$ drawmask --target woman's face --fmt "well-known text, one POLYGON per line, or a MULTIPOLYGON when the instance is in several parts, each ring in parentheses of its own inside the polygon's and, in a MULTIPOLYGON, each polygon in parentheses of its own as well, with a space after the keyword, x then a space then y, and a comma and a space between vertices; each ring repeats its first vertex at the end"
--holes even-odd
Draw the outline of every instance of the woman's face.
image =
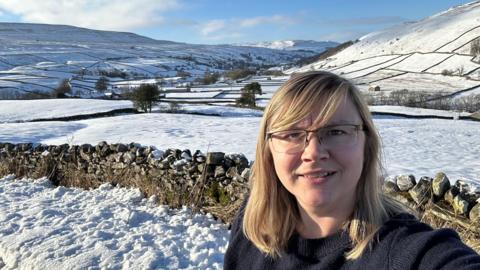
MULTIPOLYGON (((365 139, 364 132, 358 131, 355 143, 344 147, 332 147, 319 142, 314 133, 309 133, 310 140, 303 151, 295 154, 279 153, 272 150, 274 165, 278 177, 285 188, 296 197, 300 209, 308 212, 313 211, 320 214, 339 213, 340 210, 345 215, 349 215, 353 209, 355 198, 355 192, 363 167, 365 139)), ((347 98, 338 108, 326 125, 348 124, 363 125, 360 115, 351 100, 347 98)), ((321 127, 312 125, 311 119, 315 119, 316 115, 312 115, 303 121, 295 125, 292 129, 302 129, 313 130, 321 127)), ((272 140, 268 141, 272 145, 272 140)))

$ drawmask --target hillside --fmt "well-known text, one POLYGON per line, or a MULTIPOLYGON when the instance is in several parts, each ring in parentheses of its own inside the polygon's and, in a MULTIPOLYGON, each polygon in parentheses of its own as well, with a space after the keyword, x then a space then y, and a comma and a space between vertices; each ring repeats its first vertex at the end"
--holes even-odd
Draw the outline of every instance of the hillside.
POLYGON ((407 23, 372 33, 362 37, 352 45, 337 53, 327 58, 297 69, 291 69, 290 72, 295 72, 319 69, 331 71, 345 76, 353 80, 363 90, 367 90, 371 86, 379 86, 381 90, 389 91, 406 89, 416 91, 439 92, 454 93, 461 90, 474 88, 480 84, 480 0, 463 5, 454 7, 416 22, 407 23))
POLYGON ((162 78, 181 77, 174 81, 190 81, 209 72, 220 72, 234 68, 251 68, 268 67, 291 63, 316 54, 316 52, 301 50, 283 50, 227 45, 199 45, 156 40, 130 33, 92 30, 83 28, 61 25, 9 23, 0 23, 0 99, 15 98, 30 92, 51 92, 62 79, 69 79, 75 92, 93 95, 94 85, 99 75, 106 75, 116 82, 127 79, 162 78))
POLYGON ((323 52, 329 48, 336 47, 339 43, 331 41, 324 41, 302 40, 280 40, 278 41, 273 41, 269 42, 249 43, 237 44, 243 46, 257 47, 275 49, 279 50, 298 51, 310 51, 314 52, 319 53, 323 52))

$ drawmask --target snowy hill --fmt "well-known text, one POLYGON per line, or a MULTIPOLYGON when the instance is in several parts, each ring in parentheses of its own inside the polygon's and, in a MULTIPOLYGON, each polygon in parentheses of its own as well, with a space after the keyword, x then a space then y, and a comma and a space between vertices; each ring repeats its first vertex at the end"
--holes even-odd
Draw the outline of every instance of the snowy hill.
MULTIPOLYGON (((73 26, 63 25, 37 24, 25 23, 0 23, 0 30, 1 34, 0 39, 2 43, 14 40, 15 41, 55 42, 64 42, 75 43, 79 42, 100 43, 129 43, 133 44, 138 43, 158 43, 159 41, 132 33, 124 32, 105 31, 93 30, 73 26)), ((176 43, 169 41, 161 41, 167 43, 176 43)))
POLYGON ((454 7, 419 21, 400 25, 369 34, 361 38, 357 42, 334 55, 322 60, 298 69, 292 69, 291 72, 315 69, 328 70, 345 76, 353 80, 364 90, 373 85, 379 86, 381 90, 391 91, 404 89, 418 91, 442 91, 452 93, 480 85, 480 41, 480 0, 463 5, 454 7), (474 49, 476 45, 479 49, 474 49))
POLYGON ((226 45, 198 45, 155 40, 130 33, 92 30, 83 28, 60 25, 9 23, 0 23, 0 99, 14 98, 30 92, 51 92, 62 79, 69 79, 75 92, 93 95, 94 85, 100 74, 109 76, 114 81, 129 79, 184 77, 183 81, 191 81, 196 77, 202 77, 207 72, 222 72, 229 69, 243 67, 268 67, 291 63, 316 53, 311 51, 294 51, 226 45))
POLYGON ((305 40, 282 40, 278 41, 254 43, 250 43, 236 44, 242 46, 258 47, 274 49, 282 50, 297 51, 303 50, 304 51, 312 51, 318 53, 320 53, 324 51, 328 48, 334 47, 340 44, 339 43, 330 41, 324 41, 326 42, 321 41, 305 40))

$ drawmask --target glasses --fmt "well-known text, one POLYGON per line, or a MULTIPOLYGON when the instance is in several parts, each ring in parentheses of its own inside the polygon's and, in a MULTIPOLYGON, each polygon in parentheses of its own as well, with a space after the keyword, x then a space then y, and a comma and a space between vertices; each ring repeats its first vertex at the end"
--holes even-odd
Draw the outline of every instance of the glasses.
POLYGON ((310 140, 308 134, 313 132, 317 137, 319 143, 323 144, 333 150, 337 149, 341 149, 355 145, 357 143, 358 131, 364 131, 364 125, 347 124, 343 125, 332 125, 313 130, 290 130, 267 133, 268 138, 272 141, 272 147, 275 152, 291 154, 302 152, 308 144, 310 140))

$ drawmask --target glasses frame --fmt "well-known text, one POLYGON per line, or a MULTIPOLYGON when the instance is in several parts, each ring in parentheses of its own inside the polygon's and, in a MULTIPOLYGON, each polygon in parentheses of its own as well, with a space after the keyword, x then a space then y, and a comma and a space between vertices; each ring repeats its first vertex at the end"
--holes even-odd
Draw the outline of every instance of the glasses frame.
POLYGON ((287 153, 291 154, 303 152, 308 145, 308 144, 311 139, 309 135, 310 133, 314 133, 318 140, 321 145, 323 142, 323 137, 321 137, 317 135, 319 130, 322 130, 334 127, 341 126, 350 126, 355 128, 356 136, 358 136, 358 132, 361 131, 366 131, 365 125, 361 124, 336 124, 334 125, 329 125, 315 129, 293 129, 270 132, 267 132, 267 140, 268 140, 272 141, 273 137, 276 133, 288 131, 301 131, 306 133, 305 141, 303 143, 303 148, 301 148, 301 150, 290 152, 288 151, 282 152, 275 150, 273 146, 272 145, 272 150, 278 153, 287 153))

